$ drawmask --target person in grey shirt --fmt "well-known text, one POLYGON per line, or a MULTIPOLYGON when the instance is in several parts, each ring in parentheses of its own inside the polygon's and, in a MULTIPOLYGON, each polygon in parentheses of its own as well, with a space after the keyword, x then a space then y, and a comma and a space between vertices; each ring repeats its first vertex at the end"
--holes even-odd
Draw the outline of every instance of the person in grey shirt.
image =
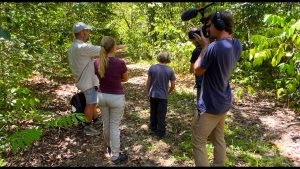
POLYGON ((157 59, 159 63, 151 66, 148 71, 148 77, 146 86, 148 94, 150 98, 150 123, 149 127, 152 133, 156 135, 160 138, 163 138, 166 134, 166 126, 165 119, 167 111, 167 98, 170 93, 175 89, 175 82, 176 78, 173 70, 166 65, 170 62, 170 57, 168 53, 163 51, 158 54, 157 59), (169 88, 169 81, 172 84, 169 88))
POLYGON ((74 25, 72 29, 75 36, 75 38, 68 50, 68 58, 70 67, 73 75, 76 80, 76 87, 84 93, 86 101, 86 106, 84 112, 86 119, 84 130, 86 135, 97 135, 101 133, 92 127, 92 120, 97 118, 96 106, 97 106, 97 88, 99 81, 95 74, 94 65, 94 58, 99 56, 100 51, 101 47, 92 45, 84 42, 90 39, 89 38, 90 31, 93 27, 81 22, 79 22, 74 25))

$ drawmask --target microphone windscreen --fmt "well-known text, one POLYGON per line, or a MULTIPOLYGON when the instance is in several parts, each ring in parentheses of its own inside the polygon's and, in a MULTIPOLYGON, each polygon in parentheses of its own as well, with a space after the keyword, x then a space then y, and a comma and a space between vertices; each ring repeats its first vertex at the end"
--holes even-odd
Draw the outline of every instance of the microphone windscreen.
POLYGON ((181 18, 183 21, 187 21, 191 19, 196 17, 198 13, 198 11, 196 9, 192 8, 186 11, 181 14, 181 18))

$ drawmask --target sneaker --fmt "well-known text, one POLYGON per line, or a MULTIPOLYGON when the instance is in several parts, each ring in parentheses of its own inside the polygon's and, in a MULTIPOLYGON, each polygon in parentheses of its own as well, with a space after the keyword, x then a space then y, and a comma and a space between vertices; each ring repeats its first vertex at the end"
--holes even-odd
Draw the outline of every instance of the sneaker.
POLYGON ((165 135, 157 135, 158 139, 162 139, 166 138, 165 135))
POLYGON ((94 119, 93 120, 93 125, 100 126, 102 125, 102 121, 98 118, 94 119))
POLYGON ((89 126, 84 126, 84 133, 89 136, 95 136, 100 134, 100 131, 98 131, 91 127, 91 125, 87 125, 89 126))
POLYGON ((109 155, 111 155, 111 150, 110 146, 108 146, 107 145, 106 150, 109 155))
POLYGON ((101 127, 102 129, 103 123, 102 125, 102 120, 98 119, 95 120, 94 118, 92 125, 93 123, 93 125, 95 128, 100 130, 101 127))
POLYGON ((152 130, 149 130, 149 134, 151 135, 155 135, 156 131, 152 130))
POLYGON ((128 159, 128 158, 127 154, 123 153, 119 153, 119 157, 115 160, 113 160, 111 161, 115 164, 118 164, 128 159))
POLYGON ((149 126, 149 130, 148 130, 150 135, 156 135, 157 129, 153 129, 150 127, 149 126))
POLYGON ((155 135, 159 138, 157 139, 164 139, 169 138, 170 135, 167 133, 163 134, 157 134, 155 135))

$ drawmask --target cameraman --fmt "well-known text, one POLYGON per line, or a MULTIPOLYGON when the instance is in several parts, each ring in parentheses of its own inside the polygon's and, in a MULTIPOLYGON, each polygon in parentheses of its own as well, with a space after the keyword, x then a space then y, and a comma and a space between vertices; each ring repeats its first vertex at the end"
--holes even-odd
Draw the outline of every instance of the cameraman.
POLYGON ((200 30, 200 35, 194 34, 195 39, 198 41, 202 48, 202 50, 194 65, 195 74, 199 75, 203 75, 203 80, 199 99, 197 107, 198 110, 193 119, 192 126, 192 136, 193 154, 196 166, 209 166, 206 149, 207 138, 209 137, 214 147, 214 153, 213 166, 224 166, 225 160, 226 147, 224 137, 224 129, 226 113, 228 112, 232 104, 231 93, 231 89, 229 84, 229 80, 233 70, 241 54, 242 49, 240 41, 232 37, 233 27, 233 18, 230 12, 222 11, 213 14, 209 19, 207 25, 210 38, 217 39, 209 45, 209 41, 200 30))

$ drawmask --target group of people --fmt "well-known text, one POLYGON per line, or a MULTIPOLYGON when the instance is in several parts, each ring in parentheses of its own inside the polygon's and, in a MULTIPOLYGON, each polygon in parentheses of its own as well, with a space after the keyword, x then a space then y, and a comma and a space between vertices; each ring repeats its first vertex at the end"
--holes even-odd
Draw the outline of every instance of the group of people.
POLYGON ((102 117, 104 141, 106 146, 107 151, 111 156, 112 162, 116 164, 122 162, 128 158, 126 153, 120 152, 120 133, 119 126, 124 112, 125 102, 124 92, 121 83, 128 81, 128 74, 125 62, 115 57, 116 51, 127 47, 124 45, 116 45, 114 38, 107 36, 102 38, 100 46, 97 46, 85 43, 89 38, 90 31, 92 27, 82 22, 78 22, 72 27, 75 39, 68 50, 68 57, 71 70, 76 81, 76 85, 79 90, 83 91, 86 101, 86 105, 84 112, 86 119, 84 129, 84 134, 92 136, 99 135, 101 132, 96 130, 94 125, 99 124, 98 115, 96 110, 97 104, 99 105, 102 117))
MULTIPOLYGON (((221 11, 210 15, 207 19, 207 31, 210 37, 206 38, 203 34, 201 29, 200 34, 194 33, 190 39, 196 46, 190 61, 191 62, 190 73, 195 74, 197 93, 197 104, 195 113, 192 123, 192 137, 193 155, 196 166, 209 166, 206 149, 207 140, 210 139, 214 147, 214 158, 212 166, 224 166, 226 147, 224 137, 224 129, 226 113, 228 112, 232 104, 231 91, 229 80, 233 70, 241 54, 241 44, 239 40, 232 37, 233 29, 233 18, 230 12, 225 11, 221 11)), ((84 112, 86 119, 84 130, 86 135, 98 135, 100 132, 95 129, 92 125, 99 123, 96 107, 99 105, 102 117, 104 142, 106 146, 106 151, 110 154, 112 163, 117 164, 129 158, 127 154, 120 151, 120 133, 119 126, 124 112, 125 102, 124 91, 122 83, 128 81, 128 73, 126 65, 124 61, 116 57, 116 51, 125 49, 126 45, 117 45, 113 37, 107 36, 103 37, 99 46, 97 46, 86 43, 89 38, 90 31, 93 27, 81 22, 77 22, 73 27, 73 32, 76 38, 68 50, 68 56, 70 67, 76 81, 76 85, 79 90, 83 91, 86 99, 86 106, 84 112)), ((149 128, 150 132, 161 138, 166 137, 166 120, 168 97, 174 90, 176 77, 174 72, 167 64, 171 61, 169 53, 165 51, 161 51, 157 56, 158 64, 151 65, 147 73, 148 77, 146 84, 146 89, 149 97, 150 107, 150 115, 149 128)))

